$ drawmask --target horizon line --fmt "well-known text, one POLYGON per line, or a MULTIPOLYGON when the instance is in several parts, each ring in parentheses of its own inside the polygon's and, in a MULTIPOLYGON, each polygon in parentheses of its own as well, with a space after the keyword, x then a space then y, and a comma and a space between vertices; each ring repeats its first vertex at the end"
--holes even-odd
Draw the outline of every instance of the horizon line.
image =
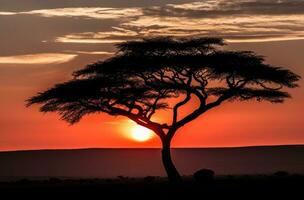
MULTIPOLYGON (((149 150, 150 149, 161 149, 161 147, 85 147, 83 148, 61 148, 63 149, 57 148, 59 149, 53 148, 48 148, 34 149, 30 149, 10 150, 0 150, 0 153, 7 152, 17 152, 36 151, 59 151, 88 150, 128 150, 145 149, 149 150)), ((262 144, 264 145, 257 145, 237 146, 228 146, 208 147, 173 147, 170 149, 233 149, 244 148, 248 148, 276 147, 283 147, 300 146, 304 146, 304 142, 303 144, 284 144, 268 145, 262 144)))

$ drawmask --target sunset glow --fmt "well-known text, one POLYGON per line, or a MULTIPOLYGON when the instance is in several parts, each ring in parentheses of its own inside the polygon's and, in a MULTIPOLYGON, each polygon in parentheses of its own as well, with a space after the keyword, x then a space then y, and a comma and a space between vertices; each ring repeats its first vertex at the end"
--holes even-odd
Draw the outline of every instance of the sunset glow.
POLYGON ((59 193, 63 196, 91 196, 145 200, 165 196, 171 199, 186 199, 216 197, 277 197, 285 196, 290 199, 301 195, 304 179, 304 126, 303 122, 304 82, 304 0, 145 0, 141 1, 105 0, 43 0, 0 0, 0 111, 0 193, 33 196, 59 193))
POLYGON ((152 138, 153 136, 153 132, 150 130, 142 126, 136 125, 131 129, 131 135, 132 139, 138 142, 144 142, 152 138))
MULTIPOLYGON (((226 0, 209 0, 199 1, 195 0, 133 1, 105 1, 101 0, 89 1, 46 1, 39 3, 31 1, 10 0, 0 6, 0 36, 1 40, 0 59, 0 111, 0 150, 49 149, 92 148, 161 148, 161 141, 154 133, 124 117, 114 116, 99 112, 86 116, 76 124, 70 125, 60 119, 59 113, 41 114, 37 105, 27 108, 24 101, 37 93, 51 88, 56 84, 70 80, 73 72, 98 61, 102 61, 116 55, 116 43, 146 37, 163 36, 192 37, 220 37, 225 39, 226 45, 220 48, 231 51, 252 51, 264 56, 266 63, 289 69, 303 77, 304 73, 304 1, 300 0, 242 0, 238 1, 226 0)), ((219 107, 207 112, 179 130, 172 141, 172 147, 208 147, 300 144, 304 143, 303 109, 304 93, 304 78, 299 81, 300 88, 288 91, 292 97, 282 104, 273 105, 267 102, 242 102, 238 103, 226 102, 219 107)), ((175 101, 168 98, 169 107, 152 117, 154 122, 172 124, 172 111, 175 101)), ((193 98, 181 111, 180 119, 198 107, 198 99, 193 98)))

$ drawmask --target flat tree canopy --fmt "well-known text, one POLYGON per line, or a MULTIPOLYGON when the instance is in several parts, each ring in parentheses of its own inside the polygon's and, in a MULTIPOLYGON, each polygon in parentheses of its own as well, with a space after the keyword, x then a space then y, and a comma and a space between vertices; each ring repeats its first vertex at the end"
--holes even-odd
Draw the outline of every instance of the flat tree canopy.
POLYGON ((282 103, 284 99, 290 97, 289 93, 282 89, 287 88, 293 88, 298 86, 297 82, 301 77, 285 68, 266 64, 263 57, 249 51, 227 51, 220 47, 225 44, 221 38, 186 38, 158 37, 124 42, 117 45, 118 50, 112 58, 97 62, 73 73, 73 79, 55 86, 29 99, 26 105, 41 104, 41 112, 58 112, 62 119, 72 124, 79 121, 84 115, 92 113, 106 113, 110 115, 118 115, 125 116, 139 124, 153 130, 161 139, 164 147, 170 147, 170 142, 178 128, 193 120, 208 110, 217 106, 226 100, 235 101, 247 101, 251 100, 268 101, 272 103, 282 103), (183 97, 183 99, 172 107, 172 123, 168 124, 152 121, 152 117, 158 110, 169 109, 168 99, 183 97), (195 110, 182 118, 178 117, 179 108, 188 103, 193 96, 200 100, 195 110))
MULTIPOLYGON (((28 105, 37 103, 42 104, 41 112, 58 112, 62 118, 70 123, 78 122, 83 116, 90 113, 103 112, 113 115, 124 115, 133 119, 136 118, 146 124, 157 110, 168 108, 166 100, 184 94, 188 97, 184 102, 188 100, 191 94, 201 99, 201 106, 208 108, 220 104, 223 100, 239 101, 250 100, 269 101, 273 103, 280 103, 290 96, 287 92, 280 90, 284 87, 293 88, 298 86, 296 82, 301 78, 291 71, 264 63, 263 57, 248 51, 225 51, 218 48, 224 44, 222 39, 216 38, 177 38, 164 37, 125 42, 117 45, 118 51, 115 56, 109 59, 91 64, 73 74, 75 79, 56 85, 52 88, 33 97, 28 100, 28 105), (227 84, 209 87, 210 82, 224 82, 227 84), (207 104, 207 99, 213 96, 218 97, 216 101, 207 104)), ((179 123, 174 118, 173 123, 179 123)))

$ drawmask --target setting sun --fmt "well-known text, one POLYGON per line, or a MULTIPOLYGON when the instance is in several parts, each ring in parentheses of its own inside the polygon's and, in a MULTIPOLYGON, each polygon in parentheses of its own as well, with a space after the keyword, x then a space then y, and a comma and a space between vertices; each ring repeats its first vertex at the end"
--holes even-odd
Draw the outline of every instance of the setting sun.
POLYGON ((131 133, 131 135, 132 139, 139 142, 143 142, 148 140, 152 138, 153 134, 152 131, 142 126, 136 125, 132 128, 131 133))

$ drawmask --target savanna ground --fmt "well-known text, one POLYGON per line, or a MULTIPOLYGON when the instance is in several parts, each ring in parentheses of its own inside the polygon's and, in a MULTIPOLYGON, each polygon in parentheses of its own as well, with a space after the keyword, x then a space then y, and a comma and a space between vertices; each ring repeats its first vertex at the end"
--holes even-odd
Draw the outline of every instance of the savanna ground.
POLYGON ((158 199, 162 198, 205 199, 223 198, 254 199, 276 198, 293 199, 303 199, 304 189, 304 175, 276 174, 278 175, 253 175, 231 176, 216 176, 213 181, 203 182, 199 183, 191 177, 184 177, 185 182, 181 185, 174 185, 169 183, 166 178, 156 177, 135 178, 121 177, 113 179, 75 179, 53 178, 42 180, 26 179, 22 179, 15 181, 0 182, 0 192, 1 196, 10 197, 16 196, 25 197, 37 197, 41 199, 49 198, 56 199, 63 197, 84 197, 84 199, 108 199, 112 198, 129 199, 158 199))

